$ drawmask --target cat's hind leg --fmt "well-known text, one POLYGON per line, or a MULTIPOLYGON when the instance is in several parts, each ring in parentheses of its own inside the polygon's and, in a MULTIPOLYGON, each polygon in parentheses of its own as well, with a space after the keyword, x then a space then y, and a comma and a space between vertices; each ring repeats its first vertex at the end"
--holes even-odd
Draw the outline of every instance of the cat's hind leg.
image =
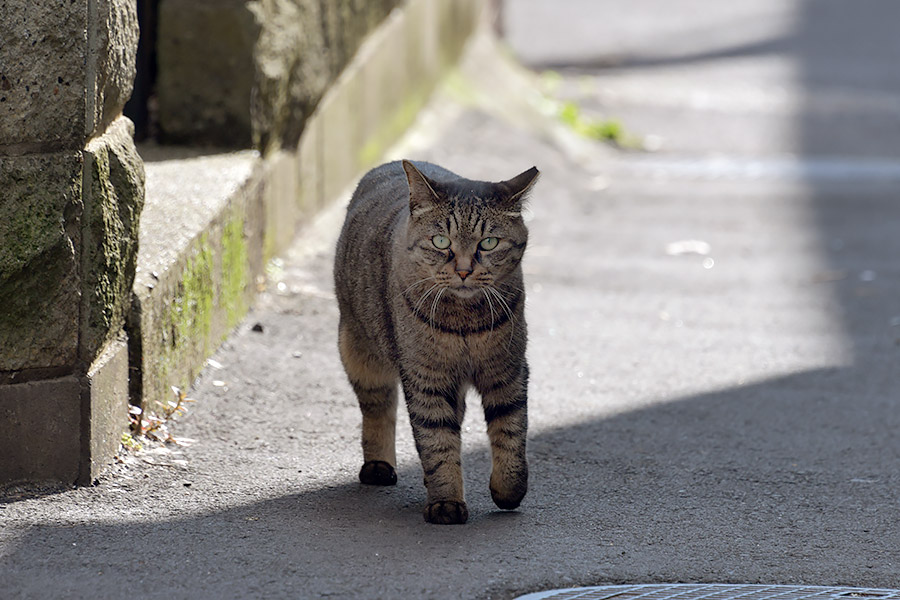
POLYGON ((342 361, 349 380, 357 397, 362 415, 362 443, 364 462, 358 477, 362 483, 372 485, 395 485, 397 480, 395 438, 398 396, 398 378, 391 365, 385 363, 362 341, 361 336, 355 334, 349 324, 342 322, 339 329, 339 348, 342 361))

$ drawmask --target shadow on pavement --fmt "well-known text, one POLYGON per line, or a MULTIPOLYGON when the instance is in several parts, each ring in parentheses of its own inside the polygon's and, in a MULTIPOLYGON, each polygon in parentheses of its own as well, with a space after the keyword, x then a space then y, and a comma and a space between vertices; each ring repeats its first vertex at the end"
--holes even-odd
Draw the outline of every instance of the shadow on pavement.
POLYGON ((397 488, 370 488, 351 482, 217 512, 153 523, 31 528, 15 545, 23 556, 42 555, 40 563, 19 564, 16 551, 7 560, 7 583, 26 597, 50 588, 69 597, 115 597, 130 588, 149 598, 186 594, 191 597, 244 597, 254 595, 306 597, 487 597, 575 583, 696 581, 807 583, 888 587, 897 585, 900 507, 900 418, 892 397, 872 379, 866 367, 811 371, 731 390, 678 400, 667 404, 537 435, 531 442, 533 486, 520 512, 502 513, 491 508, 486 488, 488 461, 484 450, 465 456, 472 520, 464 527, 429 526, 421 520, 420 469, 403 469, 397 488), (809 390, 829 389, 827 394, 809 394, 809 390))

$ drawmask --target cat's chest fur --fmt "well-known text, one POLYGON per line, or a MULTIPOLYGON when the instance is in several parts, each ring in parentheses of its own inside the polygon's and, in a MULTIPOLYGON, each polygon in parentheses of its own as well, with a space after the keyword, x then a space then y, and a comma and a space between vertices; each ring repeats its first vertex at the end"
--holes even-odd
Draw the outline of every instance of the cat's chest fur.
POLYGON ((401 355, 429 356, 436 362, 440 362, 457 370, 472 371, 478 363, 488 360, 501 360, 513 358, 510 347, 516 335, 500 321, 501 313, 498 307, 493 315, 480 313, 480 306, 465 312, 457 307, 435 307, 422 305, 417 310, 414 299, 403 298, 394 305, 394 313, 407 312, 415 317, 399 319, 395 322, 397 345, 401 355))
POLYGON ((506 300, 500 301, 481 294, 474 298, 463 300, 439 297, 434 293, 427 295, 403 290, 400 284, 392 286, 394 325, 397 335, 398 343, 402 349, 437 353, 445 359, 458 363, 475 362, 507 354, 515 334, 511 329, 517 325, 524 329, 524 317, 518 303, 524 302, 524 295, 515 299, 512 307, 506 300))

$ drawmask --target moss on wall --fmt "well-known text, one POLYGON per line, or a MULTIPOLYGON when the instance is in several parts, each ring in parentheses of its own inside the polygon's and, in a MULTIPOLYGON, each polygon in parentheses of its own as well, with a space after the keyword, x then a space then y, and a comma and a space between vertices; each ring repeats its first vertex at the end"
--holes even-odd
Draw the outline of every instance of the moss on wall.
POLYGON ((203 358, 209 353, 215 295, 214 274, 214 250, 210 244, 208 234, 204 233, 197 242, 181 273, 181 278, 175 285, 174 298, 158 318, 158 331, 163 343, 155 346, 160 355, 146 355, 144 366, 144 383, 155 392, 145 399, 152 404, 164 402, 168 397, 170 385, 174 384, 183 388, 187 387, 201 366, 203 358))
POLYGON ((54 153, 23 157, 0 157, 0 289, 0 371, 73 367, 77 359, 79 310, 81 290, 78 263, 80 248, 82 161, 80 153, 54 153))
POLYGON ((144 204, 144 166, 132 142, 132 124, 126 119, 119 119, 104 135, 90 143, 85 150, 85 162, 87 169, 83 197, 85 205, 84 218, 85 222, 82 258, 84 318, 80 352, 85 362, 90 362, 100 348, 120 331, 125 322, 126 311, 130 309, 137 251, 139 216, 144 204))
POLYGON ((213 277, 213 251, 209 243, 208 236, 205 232, 201 237, 197 252, 187 263, 180 286, 181 294, 177 297, 170 315, 175 336, 173 347, 181 345, 193 345, 206 354, 209 347, 209 340, 215 295, 215 289, 213 277))
POLYGON ((220 297, 220 301, 224 308, 226 319, 226 326, 228 330, 236 326, 247 310, 245 293, 248 282, 248 255, 246 242, 244 238, 244 220, 236 216, 229 220, 224 229, 222 245, 222 293, 220 297))
POLYGON ((245 230, 247 226, 245 213, 240 209, 232 209, 222 225, 214 225, 196 240, 182 268, 173 270, 179 277, 176 281, 162 284, 172 286, 171 301, 157 314, 146 314, 141 317, 142 336, 145 340, 157 335, 160 343, 143 344, 142 368, 143 372, 142 403, 151 410, 158 410, 159 404, 171 398, 171 385, 186 390, 202 368, 205 360, 246 314, 249 306, 250 260, 245 230))

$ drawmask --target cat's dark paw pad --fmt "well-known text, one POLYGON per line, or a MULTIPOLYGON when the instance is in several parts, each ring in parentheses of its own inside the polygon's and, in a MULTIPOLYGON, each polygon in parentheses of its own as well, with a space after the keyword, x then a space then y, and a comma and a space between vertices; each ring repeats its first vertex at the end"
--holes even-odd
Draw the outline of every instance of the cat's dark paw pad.
POLYGON ((465 502, 447 501, 439 501, 428 505, 425 509, 424 513, 424 517, 427 522, 434 524, 464 524, 468 518, 468 511, 465 502))
POLYGON ((391 486, 397 484, 397 477, 395 469, 388 462, 375 460, 366 462, 361 469, 359 475, 361 483, 369 485, 391 486))

